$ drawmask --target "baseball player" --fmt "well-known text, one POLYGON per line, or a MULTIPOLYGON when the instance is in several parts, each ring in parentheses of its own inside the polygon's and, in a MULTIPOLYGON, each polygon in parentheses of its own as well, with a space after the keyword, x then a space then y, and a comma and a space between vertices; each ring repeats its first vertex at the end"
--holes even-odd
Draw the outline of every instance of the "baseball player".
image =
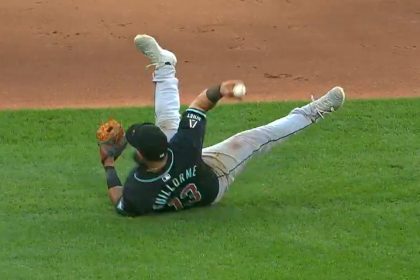
POLYGON ((262 126, 241 132, 215 145, 203 149, 207 112, 215 106, 221 98, 235 98, 233 90, 234 86, 243 82, 236 80, 227 80, 200 93, 180 117, 179 113, 180 105, 177 79, 175 75, 176 57, 173 53, 160 47, 153 37, 146 35, 137 35, 134 40, 136 46, 151 62, 155 68, 153 79, 155 86, 155 105, 156 123, 139 123, 131 125, 125 132, 125 140, 136 149, 135 157, 136 165, 129 174, 124 184, 120 181, 114 166, 116 155, 101 147, 100 151, 103 165, 105 169, 109 196, 118 213, 128 216, 135 216, 153 213, 178 210, 211 205, 220 201, 234 180, 244 169, 249 160, 281 143, 294 134, 308 127, 328 114, 340 108, 344 102, 345 96, 343 89, 336 86, 320 98, 302 107, 293 109, 288 115, 262 126))

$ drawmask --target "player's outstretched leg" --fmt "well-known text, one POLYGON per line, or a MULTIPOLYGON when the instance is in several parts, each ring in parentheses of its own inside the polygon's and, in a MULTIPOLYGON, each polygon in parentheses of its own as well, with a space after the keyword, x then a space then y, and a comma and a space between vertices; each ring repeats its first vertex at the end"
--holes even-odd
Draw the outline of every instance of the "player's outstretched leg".
POLYGON ((286 140, 293 135, 314 123, 322 118, 326 115, 337 110, 344 104, 345 94, 341 87, 335 87, 319 99, 312 102, 302 107, 293 109, 289 115, 262 126, 239 133, 222 142, 203 150, 203 160, 215 171, 219 178, 220 192, 214 203, 219 201, 228 187, 242 171, 249 160, 257 155, 268 151, 274 146, 286 140))
POLYGON ((168 139, 171 139, 176 132, 177 131, 180 119, 180 105, 178 85, 178 80, 175 75, 176 71, 175 67, 177 62, 177 59, 174 53, 161 47, 158 43, 155 38, 145 34, 137 35, 134 39, 135 47, 141 52, 150 60, 150 64, 146 67, 154 66, 155 69, 153 77, 153 81, 155 84, 155 121, 157 126, 164 132, 168 139))

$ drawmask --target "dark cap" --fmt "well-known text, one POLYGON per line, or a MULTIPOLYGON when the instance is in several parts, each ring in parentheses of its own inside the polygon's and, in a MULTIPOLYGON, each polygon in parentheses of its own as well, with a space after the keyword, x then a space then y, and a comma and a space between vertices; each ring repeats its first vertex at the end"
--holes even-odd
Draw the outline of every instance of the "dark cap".
POLYGON ((162 159, 167 155, 168 144, 166 136, 161 130, 160 128, 151 123, 144 123, 142 124, 134 124, 129 127, 126 132, 126 136, 127 142, 139 151, 145 159, 153 161, 157 161, 162 159))

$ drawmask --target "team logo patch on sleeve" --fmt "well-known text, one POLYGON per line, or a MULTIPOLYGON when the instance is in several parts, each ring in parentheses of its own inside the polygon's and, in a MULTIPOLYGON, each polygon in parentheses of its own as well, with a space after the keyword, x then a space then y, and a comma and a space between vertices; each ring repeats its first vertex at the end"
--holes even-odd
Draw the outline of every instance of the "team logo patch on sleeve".
POLYGON ((197 120, 189 119, 189 127, 191 128, 195 128, 196 124, 197 126, 198 121, 197 120))
POLYGON ((188 112, 187 117, 190 129, 191 128, 195 128, 198 122, 202 121, 202 116, 201 116, 194 111, 190 111, 192 112, 188 112))

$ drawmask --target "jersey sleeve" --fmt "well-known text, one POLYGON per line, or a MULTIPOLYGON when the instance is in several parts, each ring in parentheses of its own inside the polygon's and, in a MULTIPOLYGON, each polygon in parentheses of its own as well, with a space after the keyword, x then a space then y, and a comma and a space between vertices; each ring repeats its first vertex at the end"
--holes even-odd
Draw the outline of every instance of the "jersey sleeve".
POLYGON ((180 123, 178 131, 172 139, 171 142, 173 144, 197 151, 201 156, 201 152, 203 145, 205 132, 206 122, 206 115, 203 111, 195 109, 189 108, 183 114, 180 123))
POLYGON ((124 184, 122 195, 115 205, 115 209, 118 214, 125 216, 138 216, 147 214, 153 211, 153 206, 155 198, 160 189, 152 187, 145 183, 138 182, 136 178, 135 173, 136 167, 130 173, 127 178, 124 184))
POLYGON ((135 209, 131 207, 129 201, 128 202, 125 198, 124 200, 124 194, 118 201, 115 205, 115 209, 117 213, 123 216, 129 216, 131 217, 140 215, 135 211, 135 209))
POLYGON ((121 197, 118 201, 115 206, 115 211, 116 209, 117 213, 123 216, 129 216, 129 213, 125 210, 126 206, 124 204, 124 200, 122 195, 121 197))
POLYGON ((130 187, 126 184, 128 184, 128 179, 124 185, 124 186, 122 195, 115 205, 115 209, 117 213, 123 216, 137 216, 138 214, 138 209, 135 208, 132 199, 129 198, 137 197, 137 194, 131 194, 130 187))

